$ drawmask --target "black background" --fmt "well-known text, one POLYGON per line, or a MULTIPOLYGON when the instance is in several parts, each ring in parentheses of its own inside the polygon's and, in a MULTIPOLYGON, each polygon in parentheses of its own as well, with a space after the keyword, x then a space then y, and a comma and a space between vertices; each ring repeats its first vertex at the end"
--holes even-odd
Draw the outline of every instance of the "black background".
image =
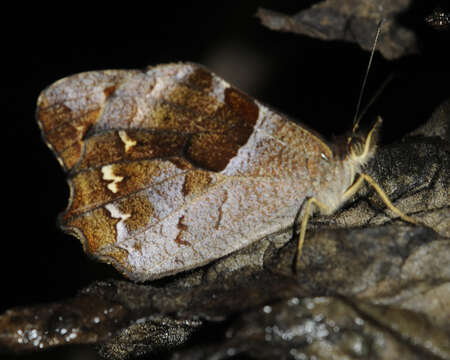
MULTIPOLYGON (((51 8, 19 9, 3 15, 14 23, 2 27, 2 78, 0 115, 2 123, 2 160, 1 175, 4 195, 1 235, 2 247, 1 273, 2 280, 0 312, 12 307, 60 300, 71 296, 94 280, 120 276, 109 266, 97 263, 84 255, 78 240, 61 232, 56 225, 56 216, 67 205, 68 191, 64 175, 52 153, 43 142, 34 117, 36 100, 42 88, 63 77, 83 71, 111 68, 139 68, 172 61, 192 61, 204 64, 236 86, 258 99, 300 120, 327 136, 349 129, 369 55, 356 45, 339 42, 324 42, 296 35, 271 31, 263 27, 254 15, 258 6, 291 13, 301 10, 297 1, 287 1, 281 6, 275 1, 230 1, 187 4, 168 3, 152 7, 151 2, 142 8, 121 3, 116 9, 112 4, 101 12, 93 12, 90 8, 72 5, 51 8)), ((380 115, 384 118, 383 143, 394 141, 424 122, 437 105, 449 96, 449 70, 450 58, 445 49, 450 43, 449 31, 436 31, 426 26, 422 19, 433 9, 434 2, 414 2, 413 7, 400 17, 400 21, 417 33, 421 53, 392 62, 385 61, 377 52, 366 92, 366 102, 389 74, 395 73, 397 77, 373 107, 369 116, 380 115)), ((28 355, 24 358, 67 357, 64 349, 48 353, 28 355)), ((75 359, 78 350, 72 350, 70 358, 75 359)), ((313 1, 303 1, 300 7, 305 7, 313 1)))

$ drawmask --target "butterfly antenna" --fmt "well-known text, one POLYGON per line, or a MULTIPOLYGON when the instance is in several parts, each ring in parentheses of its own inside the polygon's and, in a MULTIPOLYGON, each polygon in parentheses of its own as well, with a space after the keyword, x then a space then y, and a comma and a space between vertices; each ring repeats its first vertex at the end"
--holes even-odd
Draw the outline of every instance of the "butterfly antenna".
MULTIPOLYGON (((389 83, 394 77, 394 73, 391 73, 384 81, 370 101, 360 113, 356 121, 356 124, 358 124, 359 124, 360 120, 364 117, 367 111, 383 92, 386 87, 389 83)), ((356 125, 356 127, 354 126, 353 132, 355 132, 356 131, 358 126, 356 125)))
MULTIPOLYGON (((359 96, 353 121, 353 126, 352 133, 355 133, 357 131, 361 117, 359 116, 359 112, 363 95, 367 80, 370 69, 372 64, 373 58, 375 52, 378 39, 381 31, 381 27, 383 22, 382 18, 377 25, 377 30, 372 48, 369 61, 361 88, 359 96)), ((382 91, 389 81, 385 81, 384 87, 383 85, 381 89, 382 91)), ((371 105, 381 91, 377 95, 370 103, 371 105)), ((363 115, 367 111, 368 107, 364 109, 363 115)))

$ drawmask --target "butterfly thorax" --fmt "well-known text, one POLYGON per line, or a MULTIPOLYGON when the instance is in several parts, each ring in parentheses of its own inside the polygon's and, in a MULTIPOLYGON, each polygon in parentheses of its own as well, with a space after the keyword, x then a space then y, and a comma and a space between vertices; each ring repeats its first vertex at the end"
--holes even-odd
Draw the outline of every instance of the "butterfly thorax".
POLYGON ((336 138, 333 144, 333 160, 323 158, 320 166, 321 170, 318 179, 319 183, 314 187, 319 190, 313 195, 327 208, 321 209, 321 213, 328 214, 335 212, 338 208, 342 206, 345 200, 345 193, 355 181, 356 176, 375 154, 377 137, 381 123, 380 118, 366 135, 351 133, 350 135, 336 138))

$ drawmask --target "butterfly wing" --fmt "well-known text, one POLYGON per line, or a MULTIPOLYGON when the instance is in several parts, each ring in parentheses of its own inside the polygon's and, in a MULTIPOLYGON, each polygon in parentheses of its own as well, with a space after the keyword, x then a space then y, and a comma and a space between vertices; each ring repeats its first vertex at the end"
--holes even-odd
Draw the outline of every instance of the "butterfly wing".
POLYGON ((178 63, 156 66, 142 71, 116 70, 81 73, 58 81, 43 91, 38 100, 37 118, 45 140, 67 172, 71 193, 68 207, 60 217, 61 227, 80 239, 86 252, 114 265, 129 278, 141 281, 158 278, 202 265, 247 245, 292 223, 299 207, 308 193, 300 178, 309 176, 303 149, 306 140, 323 153, 331 150, 307 131, 255 101, 199 65, 178 63))

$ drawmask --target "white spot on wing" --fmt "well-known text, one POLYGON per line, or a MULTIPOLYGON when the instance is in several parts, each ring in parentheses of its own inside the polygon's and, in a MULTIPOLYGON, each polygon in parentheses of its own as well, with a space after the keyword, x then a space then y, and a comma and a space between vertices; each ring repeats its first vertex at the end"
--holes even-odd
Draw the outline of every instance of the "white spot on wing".
POLYGON ((154 78, 154 85, 151 91, 151 96, 157 99, 161 99, 171 92, 172 88, 175 86, 177 82, 183 82, 194 70, 193 66, 186 64, 170 64, 172 65, 159 66, 152 68, 147 71, 147 76, 154 78))
POLYGON ((103 179, 109 181, 113 181, 107 185, 107 187, 111 192, 116 193, 117 193, 118 189, 118 183, 119 183, 124 179, 122 176, 118 176, 114 174, 113 165, 104 165, 101 170, 103 175, 103 179))
POLYGON ((117 238, 117 242, 121 242, 122 241, 128 237, 128 232, 125 225, 124 221, 131 217, 131 214, 122 213, 115 205, 110 203, 111 204, 106 204, 105 207, 110 213, 111 217, 121 220, 116 224, 117 238))
POLYGON ((225 99, 225 90, 230 87, 230 84, 225 81, 221 78, 214 74, 212 74, 212 93, 213 97, 219 101, 219 102, 224 103, 225 99))
POLYGON ((128 214, 125 214, 121 212, 112 204, 106 204, 105 207, 110 213, 113 218, 120 218, 122 222, 123 221, 127 219, 132 215, 128 214))
POLYGON ((127 152, 133 147, 137 144, 137 142, 129 137, 125 130, 120 130, 118 133, 120 138, 124 144, 125 146, 125 152, 127 152))
POLYGON ((191 65, 183 64, 179 64, 181 65, 176 65, 177 67, 177 71, 175 76, 178 81, 182 81, 186 79, 189 75, 193 73, 194 70, 192 66, 191 65))

